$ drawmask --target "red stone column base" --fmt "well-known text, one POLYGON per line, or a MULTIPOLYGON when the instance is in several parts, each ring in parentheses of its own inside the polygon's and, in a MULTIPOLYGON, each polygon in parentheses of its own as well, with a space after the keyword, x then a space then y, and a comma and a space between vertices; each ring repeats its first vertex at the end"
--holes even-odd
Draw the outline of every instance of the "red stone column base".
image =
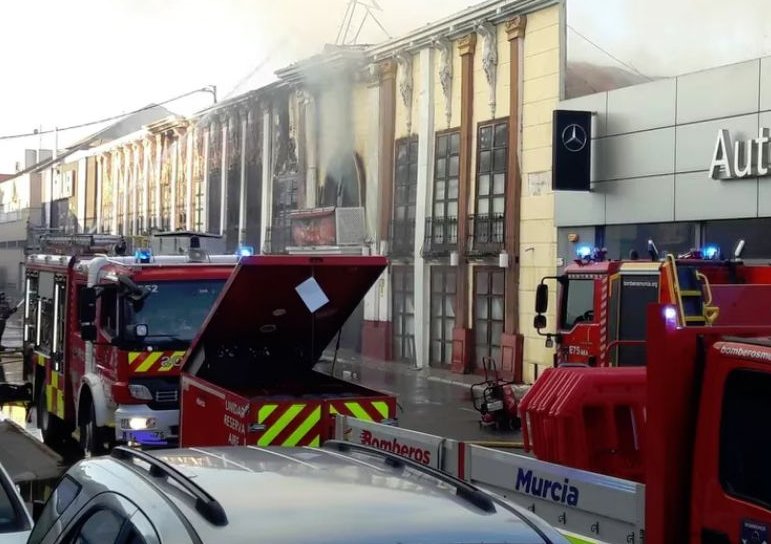
POLYGON ((473 349, 473 338, 471 329, 459 328, 453 328, 453 339, 452 356, 451 371, 454 373, 465 374, 470 373, 473 349))
POLYGON ((387 321, 372 321, 364 320, 362 328, 362 356, 388 361, 392 360, 392 323, 387 321))
POLYGON ((523 353, 524 337, 520 334, 511 334, 503 333, 501 336, 501 359, 499 367, 502 379, 511 380, 519 384, 523 383, 523 353))

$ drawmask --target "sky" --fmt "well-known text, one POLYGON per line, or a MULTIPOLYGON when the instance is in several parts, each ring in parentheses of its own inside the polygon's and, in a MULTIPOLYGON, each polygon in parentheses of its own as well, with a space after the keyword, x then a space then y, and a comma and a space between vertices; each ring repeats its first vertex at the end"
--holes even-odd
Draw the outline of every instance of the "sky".
MULTIPOLYGON (((241 93, 270 81, 274 70, 320 51, 324 44, 334 41, 349 0, 1 0, 0 5, 0 136, 31 131, 40 126, 49 129, 119 114, 211 84, 217 85, 220 100, 241 93)), ((568 58, 636 70, 651 76, 668 76, 771 54, 771 0, 568 0, 568 58)), ((376 0, 383 10, 375 12, 390 35, 398 36, 479 2, 475 0, 376 0)), ((24 147, 37 148, 38 137, 0 142, 0 173, 11 172, 24 147)), ((183 114, 209 106, 212 97, 201 93, 168 107, 183 114)), ((371 22, 364 25, 360 42, 379 42, 387 36, 371 22)), ((59 147, 64 147, 85 132, 60 133, 59 147)), ((53 147, 53 136, 44 136, 41 143, 44 148, 53 147)))

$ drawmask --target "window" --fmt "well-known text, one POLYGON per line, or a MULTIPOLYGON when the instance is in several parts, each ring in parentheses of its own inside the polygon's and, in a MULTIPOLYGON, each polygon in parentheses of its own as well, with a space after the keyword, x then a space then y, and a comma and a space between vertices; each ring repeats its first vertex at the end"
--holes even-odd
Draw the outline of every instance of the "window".
POLYGON ((396 142, 396 156, 394 208, 391 237, 394 255, 411 256, 414 250, 415 224, 417 188, 417 176, 418 142, 417 138, 405 138, 396 142))
MULTIPOLYGON (((29 530, 29 525, 28 520, 23 511, 24 506, 19 501, 12 483, 7 479, 3 473, 0 473, 0 534, 20 531, 29 530)), ((4 540, 1 536, 0 540, 4 540)))
POLYGON ((478 132, 477 180, 476 189, 476 214, 485 215, 495 215, 504 213, 506 183, 507 154, 508 144, 508 120, 480 126, 478 132))
POLYGON ((120 538, 122 528, 126 520, 118 514, 110 510, 104 509, 100 509, 91 514, 82 525, 75 530, 66 541, 69 544, 109 544, 125 541, 120 538))
POLYGON ((482 268, 475 271, 474 284, 474 309, 473 307, 476 351, 476 360, 479 365, 484 357, 490 357, 500 364, 500 345, 504 319, 504 281, 505 275, 503 270, 491 268, 482 268))
POLYGON ((771 449, 771 418, 757 416, 771 413, 771 374, 742 369, 731 372, 727 377, 725 386, 721 421, 719 470, 722 487, 729 494, 767 508, 771 508, 771 465, 768 461, 768 453, 771 449))
POLYGON ((479 126, 477 142, 477 172, 475 202, 475 215, 470 218, 470 237, 469 252, 479 254, 494 254, 501 250, 505 235, 505 197, 506 191, 508 136, 508 121, 503 120, 479 126))
POLYGON ((771 218, 754 218, 754 219, 711 221, 704 223, 704 245, 715 244, 719 246, 726 258, 730 258, 736 245, 740 239, 745 239, 745 248, 742 254, 742 259, 766 259, 771 258, 771 238, 768 234, 771 230, 771 218))
POLYGON ((434 173, 433 203, 432 216, 427 224, 426 237, 429 250, 449 249, 448 246, 457 244, 457 228, 459 185, 459 154, 460 134, 459 130, 446 133, 438 134, 436 138, 436 153, 434 173))
POLYGON ((429 359, 432 365, 443 366, 451 365, 452 359, 452 336, 455 319, 456 272, 454 268, 434 266, 431 270, 431 309, 430 318, 431 322, 429 359))
POLYGON ((650 238, 654 241, 661 256, 668 253, 677 254, 685 253, 696 246, 696 223, 652 223, 650 224, 626 225, 612 225, 604 227, 604 246, 608 251, 607 258, 612 259, 627 259, 631 250, 636 250, 642 260, 647 257, 647 243, 650 238))
POLYGON ((594 279, 569 279, 563 286, 563 304, 561 320, 561 329, 566 330, 572 329, 578 322, 587 320, 589 321, 593 320, 594 296, 594 279))
POLYGON ((129 331, 137 324, 147 325, 147 340, 152 344, 156 344, 160 341, 171 339, 176 340, 191 341, 208 315, 224 284, 224 280, 161 281, 153 284, 141 283, 140 285, 149 289, 151 293, 143 302, 140 308, 135 309, 129 304, 124 304, 125 322, 129 331))
POLYGON ((393 321, 394 359, 405 360, 413 361, 415 352, 414 337, 415 326, 414 321, 414 272, 412 266, 393 267, 393 321))
POLYGON ((78 483, 69 476, 65 475, 61 479, 59 483, 50 496, 39 518, 36 522, 29 540, 30 543, 34 543, 41 542, 53 525, 65 511, 75 499, 80 491, 81 487, 78 483))

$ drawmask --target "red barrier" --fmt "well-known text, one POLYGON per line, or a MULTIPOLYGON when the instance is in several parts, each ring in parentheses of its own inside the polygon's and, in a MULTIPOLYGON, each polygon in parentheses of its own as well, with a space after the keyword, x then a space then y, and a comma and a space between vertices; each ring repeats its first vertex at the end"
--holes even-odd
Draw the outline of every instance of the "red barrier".
POLYGON ((644 482, 644 452, 646 368, 584 368, 564 367, 547 370, 520 401, 520 413, 523 423, 523 437, 526 449, 542 460, 613 476, 644 482))

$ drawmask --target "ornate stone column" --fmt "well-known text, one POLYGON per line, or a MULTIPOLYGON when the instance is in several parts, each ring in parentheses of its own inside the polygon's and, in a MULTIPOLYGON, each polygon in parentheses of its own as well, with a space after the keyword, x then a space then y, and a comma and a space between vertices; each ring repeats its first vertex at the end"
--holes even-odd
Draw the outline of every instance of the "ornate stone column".
POLYGON ((474 128, 473 121, 473 103, 474 87, 473 83, 474 67, 474 55, 476 44, 476 33, 471 33, 459 39, 459 52, 461 56, 461 90, 459 180, 458 221, 458 251, 460 256, 456 275, 457 280, 455 314, 455 326, 453 330, 452 372, 463 373, 467 371, 473 350, 473 336, 468 324, 469 307, 468 302, 469 287, 468 268, 465 257, 467 241, 469 199, 474 128))

